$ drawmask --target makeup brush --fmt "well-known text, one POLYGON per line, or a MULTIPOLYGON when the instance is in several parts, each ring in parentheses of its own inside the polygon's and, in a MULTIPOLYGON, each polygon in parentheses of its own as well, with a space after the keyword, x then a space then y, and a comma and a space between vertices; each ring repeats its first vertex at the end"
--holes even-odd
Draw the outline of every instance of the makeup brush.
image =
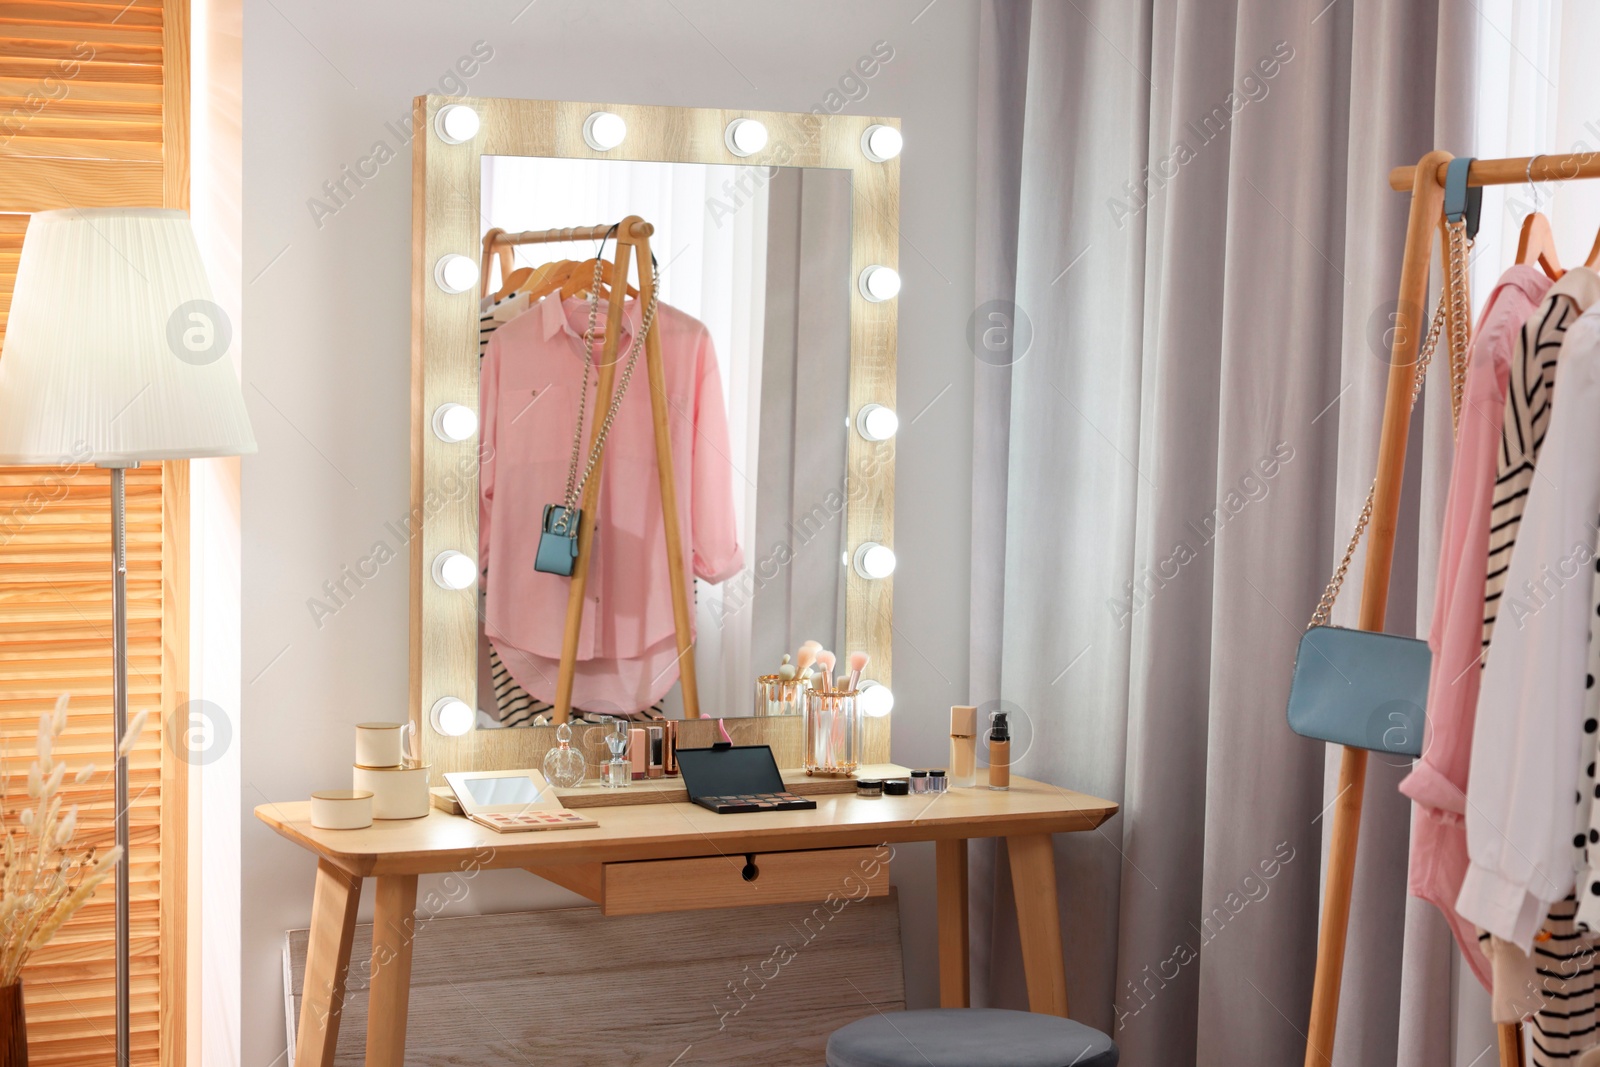
POLYGON ((802 676, 807 676, 818 652, 821 651, 821 644, 815 641, 806 641, 800 646, 796 665, 798 674, 802 676))
POLYGON ((862 673, 869 662, 869 655, 864 651, 858 651, 850 654, 849 659, 850 671, 844 691, 849 692, 856 692, 862 673))
POLYGON ((785 681, 791 681, 796 678, 798 672, 796 666, 791 663, 791 658, 788 654, 784 654, 781 665, 777 673, 780 680, 785 681))
POLYGON ((831 651, 824 650, 816 654, 816 661, 822 673, 823 691, 831 693, 832 677, 837 660, 835 656, 831 651))

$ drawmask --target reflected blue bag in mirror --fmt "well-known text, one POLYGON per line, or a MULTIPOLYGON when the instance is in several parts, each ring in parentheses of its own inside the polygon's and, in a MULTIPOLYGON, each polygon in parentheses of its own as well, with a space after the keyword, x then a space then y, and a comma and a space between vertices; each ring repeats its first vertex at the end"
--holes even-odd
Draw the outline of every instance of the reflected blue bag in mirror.
POLYGON ((1306 631, 1299 643, 1286 713, 1291 730, 1302 736, 1343 745, 1413 757, 1421 756, 1432 652, 1425 641, 1383 633, 1319 625, 1306 631))
POLYGON ((576 508, 570 510, 560 505, 549 504, 544 507, 542 526, 534 566, 535 571, 571 577, 578 554, 578 531, 583 510, 576 508))

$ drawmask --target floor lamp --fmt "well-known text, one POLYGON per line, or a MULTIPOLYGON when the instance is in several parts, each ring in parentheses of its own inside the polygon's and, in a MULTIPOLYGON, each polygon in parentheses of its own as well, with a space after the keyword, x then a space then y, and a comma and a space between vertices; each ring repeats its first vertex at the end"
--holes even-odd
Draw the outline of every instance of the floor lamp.
MULTIPOLYGON (((24 238, 0 363, 0 464, 107 467, 111 482, 113 581, 113 740, 119 751, 127 725, 125 470, 144 462, 238 455, 256 450, 236 371, 227 356, 233 329, 212 295, 186 212, 154 208, 68 209, 32 214, 24 238)), ((126 756, 115 756, 115 833, 123 854, 115 877, 117 1062, 122 1067, 130 1063, 128 774, 126 756)))

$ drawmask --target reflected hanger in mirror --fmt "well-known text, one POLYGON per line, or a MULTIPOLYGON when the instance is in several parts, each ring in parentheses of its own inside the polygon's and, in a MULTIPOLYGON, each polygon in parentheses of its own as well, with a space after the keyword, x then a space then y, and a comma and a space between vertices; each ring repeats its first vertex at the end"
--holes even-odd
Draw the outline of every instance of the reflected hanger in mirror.
MULTIPOLYGON (((588 287, 592 283, 595 260, 591 258, 574 265, 571 275, 560 287, 563 299, 570 297, 587 295, 588 287)), ((613 281, 613 262, 602 260, 601 265, 601 298, 608 298, 613 281)), ((638 297, 638 290, 630 284, 626 288, 627 296, 638 297)))
MULTIPOLYGON (((563 287, 573 276, 579 265, 577 260, 561 260, 544 265, 541 271, 524 285, 521 290, 528 298, 530 304, 563 287)), ((589 271, 592 276, 592 260, 589 271)))
POLYGON ((522 267, 510 272, 501 288, 493 294, 492 299, 494 303, 498 303, 514 293, 536 275, 538 268, 528 267, 522 267))
MULTIPOLYGON (((1551 279, 1559 279, 1565 271, 1560 265, 1552 228, 1546 216, 1542 212, 1534 211, 1527 215, 1522 225, 1515 263, 1523 265, 1538 265, 1551 279)), ((1600 242, 1597 242, 1596 251, 1600 253, 1600 242)))

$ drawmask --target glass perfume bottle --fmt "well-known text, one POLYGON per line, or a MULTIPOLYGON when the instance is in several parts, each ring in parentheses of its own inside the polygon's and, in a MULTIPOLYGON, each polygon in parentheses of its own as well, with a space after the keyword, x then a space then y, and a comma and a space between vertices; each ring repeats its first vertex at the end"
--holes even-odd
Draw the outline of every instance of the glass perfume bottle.
POLYGON ((629 755, 630 727, 626 720, 616 722, 607 727, 605 739, 611 758, 603 765, 602 785, 615 788, 627 787, 631 784, 633 767, 629 755))
POLYGON ((543 763, 544 776, 554 785, 564 788, 576 787, 582 783, 587 773, 586 760, 580 751, 571 747, 572 731, 569 723, 560 723, 556 730, 557 746, 546 753, 543 763))

